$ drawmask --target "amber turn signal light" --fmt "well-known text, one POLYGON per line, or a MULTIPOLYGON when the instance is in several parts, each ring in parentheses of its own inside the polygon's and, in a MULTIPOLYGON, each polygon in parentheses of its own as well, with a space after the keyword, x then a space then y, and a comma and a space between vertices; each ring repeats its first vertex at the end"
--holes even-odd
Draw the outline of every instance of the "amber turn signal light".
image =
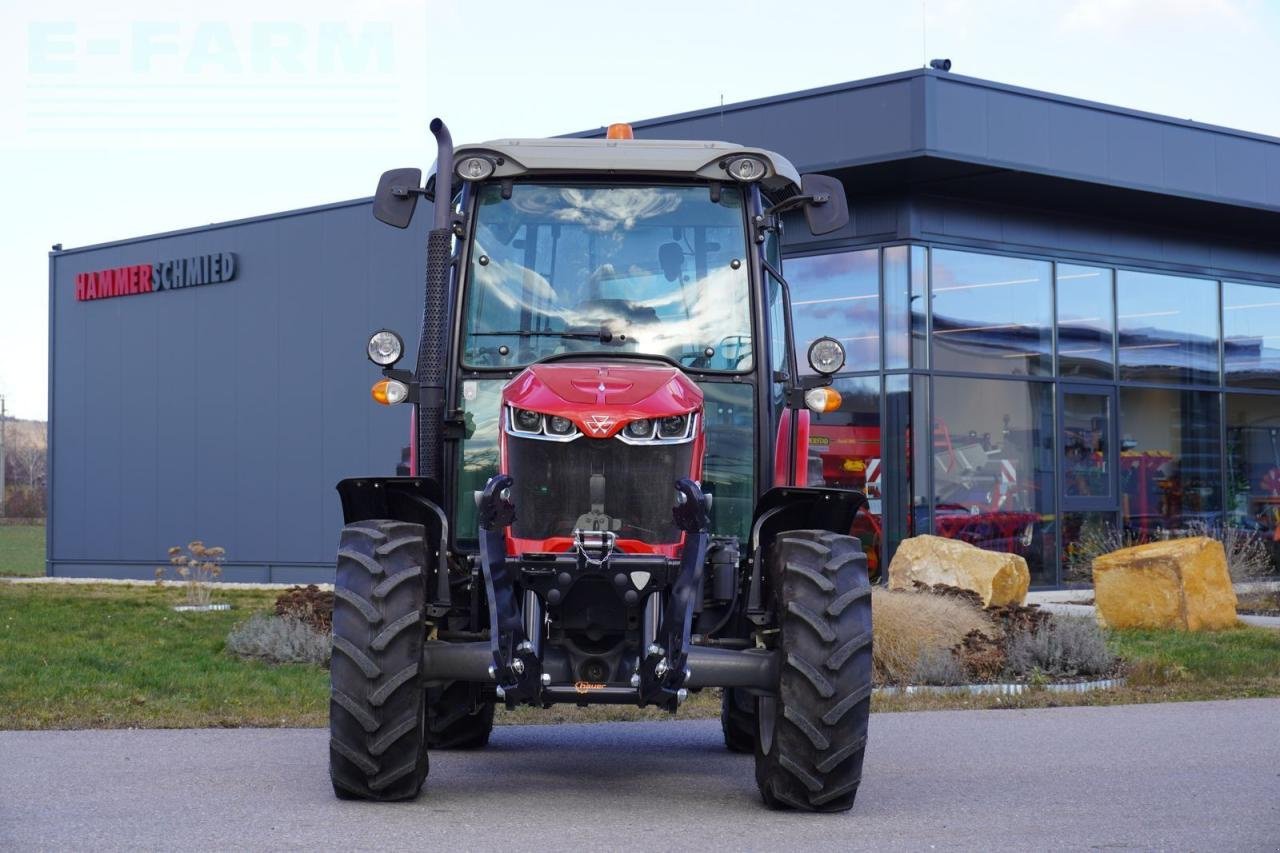
POLYGON ((809 389, 804 396, 805 405, 813 412, 819 414, 838 410, 842 403, 842 398, 839 392, 829 386, 809 389))
POLYGON ((371 395, 374 401, 382 405, 393 405, 403 402, 408 396, 408 387, 402 382, 392 379, 381 379, 372 386, 371 395))

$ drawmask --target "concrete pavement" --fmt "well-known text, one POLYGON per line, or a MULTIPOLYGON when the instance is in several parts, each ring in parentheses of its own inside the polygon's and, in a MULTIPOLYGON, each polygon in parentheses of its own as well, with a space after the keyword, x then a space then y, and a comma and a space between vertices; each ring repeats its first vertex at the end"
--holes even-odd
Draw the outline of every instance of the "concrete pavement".
POLYGON ((716 721, 500 727, 484 752, 433 753, 431 775, 418 802, 392 805, 338 802, 327 781, 324 730, 259 730, 0 732, 0 849, 399 849, 403 848, 642 849, 1079 849, 1097 847, 1191 850, 1276 849, 1280 842, 1280 700, 996 711, 926 712, 874 715, 864 781, 853 812, 831 817, 772 812, 762 808, 754 785, 752 758, 724 751, 716 721))

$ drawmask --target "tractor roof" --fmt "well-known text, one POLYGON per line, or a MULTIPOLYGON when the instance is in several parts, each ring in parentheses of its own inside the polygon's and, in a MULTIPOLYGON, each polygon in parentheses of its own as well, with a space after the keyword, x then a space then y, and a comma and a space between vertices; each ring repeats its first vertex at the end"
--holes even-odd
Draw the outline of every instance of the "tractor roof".
POLYGON ((765 162, 768 172, 761 182, 770 191, 786 195, 800 189, 800 174, 784 156, 771 151, 719 141, 554 138, 550 139, 507 139, 457 146, 454 161, 479 154, 498 155, 502 161, 493 174, 499 178, 539 175, 573 176, 609 174, 732 180, 721 165, 738 156, 751 155, 765 162))

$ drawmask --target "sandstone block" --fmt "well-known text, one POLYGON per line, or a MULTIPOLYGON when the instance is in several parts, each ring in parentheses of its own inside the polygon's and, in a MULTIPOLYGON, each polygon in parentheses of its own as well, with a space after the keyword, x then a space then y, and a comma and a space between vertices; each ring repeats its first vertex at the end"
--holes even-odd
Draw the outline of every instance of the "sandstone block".
POLYGON ((1205 536, 1156 542, 1122 549, 1100 556, 1093 561, 1095 597, 1100 622, 1112 628, 1172 628, 1186 630, 1215 630, 1236 625, 1236 598, 1227 567, 1225 552, 1221 543, 1205 536))
POLYGON ((915 581, 929 585, 942 584, 973 591, 981 597, 985 606, 998 606, 1024 603, 1030 582, 1030 575, 1025 559, 1015 554, 984 550, 965 542, 929 535, 921 535, 904 540, 899 546, 889 568, 889 585, 891 589, 912 589, 915 581))

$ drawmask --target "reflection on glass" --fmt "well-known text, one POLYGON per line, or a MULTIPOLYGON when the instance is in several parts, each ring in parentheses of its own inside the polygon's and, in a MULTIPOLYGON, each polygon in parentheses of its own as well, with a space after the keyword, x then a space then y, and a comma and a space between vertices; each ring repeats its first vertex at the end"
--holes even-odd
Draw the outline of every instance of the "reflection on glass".
POLYGON ((1228 523, 1253 538, 1270 557, 1273 570, 1280 568, 1280 397, 1259 395, 1226 394, 1226 433, 1228 468, 1228 523))
POLYGON ((1120 378, 1124 380, 1192 384, 1216 384, 1218 380, 1218 302, 1216 281, 1122 270, 1117 273, 1118 343, 1120 378))
POLYGON ((480 188, 462 341, 464 362, 473 367, 517 367, 562 351, 657 353, 692 368, 747 372, 753 363, 742 192, 735 187, 723 187, 719 202, 712 202, 705 187, 594 187, 517 184, 508 200, 496 184, 480 188))
POLYGON ((714 494, 711 512, 712 532, 721 535, 734 535, 745 541, 749 531, 754 502, 755 427, 753 389, 751 385, 722 382, 704 382, 698 384, 704 395, 706 442, 703 480, 714 494))
POLYGON ((847 350, 846 371, 877 370, 880 364, 879 343, 880 339, 879 276, 878 249, 788 259, 785 274, 790 287, 794 330, 801 373, 813 373, 804 356, 810 343, 818 337, 829 336, 840 340, 847 350))
POLYGON ((834 384, 842 399, 840 408, 834 412, 812 415, 808 459, 808 485, 857 490, 867 495, 869 505, 865 513, 860 513, 854 532, 862 541, 872 575, 878 575, 882 508, 882 465, 880 403, 880 383, 877 377, 839 378, 834 384))
POLYGON ((1108 446, 1111 429, 1111 399, 1109 394, 1080 393, 1063 393, 1062 413, 1063 495, 1072 498, 1111 498, 1110 450, 1108 446))
POLYGON ((1049 262, 936 249, 932 250, 932 365, 950 370, 1009 375, 1049 375, 1052 370, 1052 304, 1049 262))
POLYGON ((1218 395, 1214 392, 1145 388, 1120 388, 1119 393, 1121 446, 1120 489, 1124 522, 1127 532, 1141 541, 1160 537, 1164 531, 1184 530, 1193 522, 1216 525, 1221 515, 1220 441, 1218 395))
POLYGON ((920 246, 912 246, 909 260, 910 272, 910 315, 912 346, 911 366, 915 368, 925 368, 929 366, 928 356, 929 352, 927 323, 929 259, 929 248, 920 246))
POLYGON ((909 254, 912 248, 905 246, 891 246, 883 249, 884 305, 884 367, 888 370, 910 368, 910 315, 911 307, 909 254))
POLYGON ((1113 351, 1114 315, 1111 269, 1059 264, 1057 268, 1058 336, 1058 375, 1105 379, 1114 379, 1113 351))
POLYGON ((1052 391, 1048 383, 934 377, 933 455, 934 525, 937 535, 962 540, 986 549, 1020 554, 1026 559, 1035 585, 1056 582, 1053 529, 1054 483, 1052 391))
POLYGON ((934 533, 930 521, 929 508, 932 502, 929 478, 931 466, 931 445, 928 426, 930 422, 929 407, 929 380, 926 376, 911 375, 911 430, 908 436, 912 511, 909 523, 914 535, 934 533))
POLYGON ((1098 555, 1112 551, 1124 546, 1123 537, 1119 530, 1115 511, 1093 511, 1089 512, 1067 512, 1063 514, 1062 534, 1061 579, 1062 583, 1089 583, 1092 577, 1092 560, 1098 555))
POLYGON ((454 538, 459 541, 476 542, 478 538, 477 517, 474 496, 499 469, 498 427, 501 403, 501 391, 506 380, 466 380, 461 383, 461 407, 465 422, 459 469, 458 486, 455 507, 454 538))
POLYGON ((1224 372, 1226 384, 1254 388, 1280 389, 1280 288, 1266 286, 1223 282, 1223 297, 1224 372))

